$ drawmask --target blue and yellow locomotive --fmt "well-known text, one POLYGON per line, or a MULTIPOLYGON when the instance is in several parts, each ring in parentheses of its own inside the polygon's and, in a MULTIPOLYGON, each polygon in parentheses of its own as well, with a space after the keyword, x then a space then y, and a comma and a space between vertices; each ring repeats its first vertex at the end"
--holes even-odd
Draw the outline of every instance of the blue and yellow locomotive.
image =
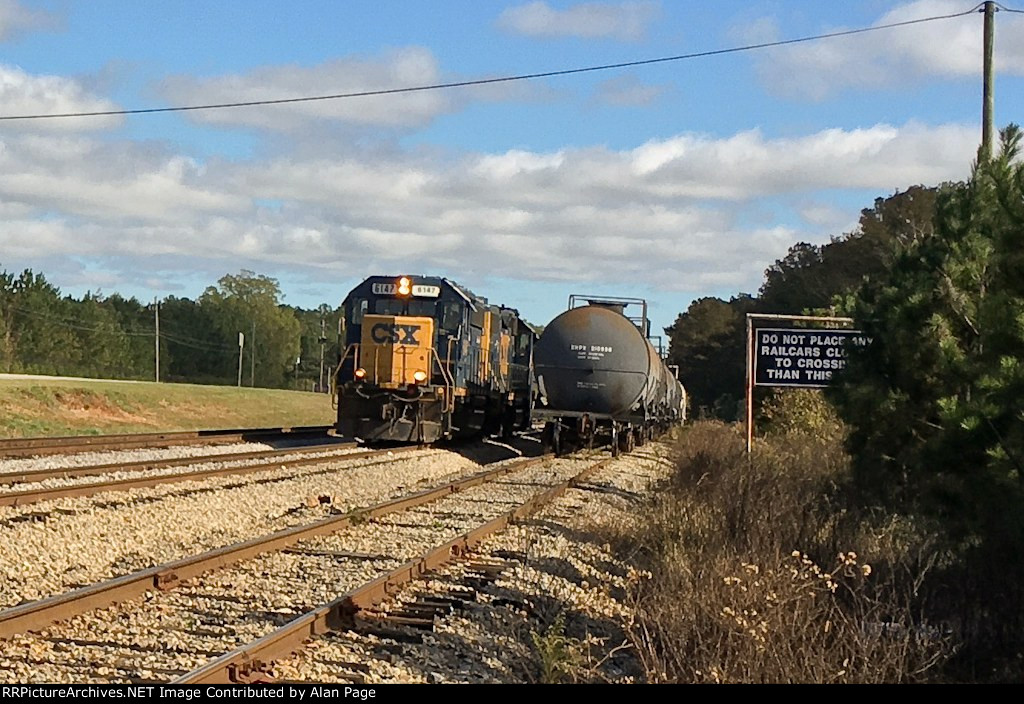
POLYGON ((367 442, 384 441, 430 443, 439 440, 529 428, 533 402, 532 357, 536 334, 514 309, 494 305, 445 278, 419 276, 369 277, 350 292, 344 302, 340 334, 342 354, 332 379, 339 433, 367 442))

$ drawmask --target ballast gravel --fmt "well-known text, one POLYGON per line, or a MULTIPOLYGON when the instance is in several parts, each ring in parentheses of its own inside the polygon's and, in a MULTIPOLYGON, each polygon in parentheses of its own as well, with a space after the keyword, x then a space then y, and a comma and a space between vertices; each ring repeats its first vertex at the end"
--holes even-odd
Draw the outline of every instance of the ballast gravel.
MULTIPOLYGON (((101 474, 67 478, 61 477, 53 477, 33 482, 23 482, 0 487, 0 496, 9 492, 35 491, 49 489, 86 485, 93 483, 194 472, 200 472, 214 469, 259 466, 280 467, 282 463, 298 458, 325 458, 340 457, 365 451, 363 447, 340 447, 335 449, 289 453, 267 457, 259 457, 242 460, 237 459, 220 462, 204 456, 193 464, 128 471, 112 469, 101 474)), ((0 474, 0 486, 5 478, 0 474)))
POLYGON ((169 680, 221 654, 264 635, 306 611, 326 603, 417 556, 517 506, 552 485, 574 475, 594 460, 558 459, 509 474, 493 482, 462 491, 429 504, 357 525, 338 533, 301 542, 290 550, 256 558, 197 578, 170 592, 152 592, 142 599, 77 616, 64 623, 55 624, 38 635, 19 635, 3 643, 0 659, 0 681, 104 682, 136 679, 169 680))
POLYGON ((243 442, 237 443, 202 445, 184 445, 161 448, 143 448, 119 450, 101 450, 49 455, 34 457, 0 458, 0 482, 6 474, 33 470, 56 469, 64 469, 101 464, 149 461, 257 451, 275 449, 275 447, 265 443, 243 442))
POLYGON ((436 617, 434 631, 422 635, 422 642, 401 642, 357 632, 331 633, 311 639, 300 653, 275 665, 274 675, 288 681, 355 683, 510 683, 542 681, 537 642, 558 642, 585 678, 597 681, 629 682, 642 680, 642 671, 633 657, 624 632, 634 615, 624 597, 631 585, 647 576, 613 555, 596 528, 633 521, 657 487, 672 471, 667 444, 651 443, 621 458, 539 511, 534 517, 486 539, 469 558, 441 569, 430 580, 406 585, 381 611, 401 611, 403 604, 452 594, 466 596, 465 608, 436 617), (464 579, 476 562, 505 567, 496 581, 483 589, 467 588, 464 579))
POLYGON ((273 464, 268 470, 240 477, 224 476, 88 497, 70 498, 19 507, 0 507, 0 608, 10 607, 205 551, 392 498, 449 479, 480 471, 480 462, 516 457, 516 450, 486 445, 459 452, 427 449, 355 460, 336 459, 321 464, 283 470, 273 464))

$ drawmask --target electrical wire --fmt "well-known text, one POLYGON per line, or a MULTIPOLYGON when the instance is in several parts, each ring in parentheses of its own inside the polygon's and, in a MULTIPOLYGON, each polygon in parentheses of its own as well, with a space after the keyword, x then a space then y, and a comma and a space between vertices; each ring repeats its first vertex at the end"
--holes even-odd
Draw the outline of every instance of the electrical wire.
MULTIPOLYGON (((16 305, 10 305, 9 309, 29 317, 54 323, 67 328, 84 332, 89 332, 122 337, 144 337, 153 338, 156 330, 146 330, 116 329, 86 325, 62 316, 45 314, 16 305)), ((162 327, 160 337, 176 344, 207 352, 216 352, 233 351, 238 348, 233 346, 211 342, 175 332, 170 332, 162 327)))
MULTIPOLYGON (((401 94, 529 80, 627 68, 724 55, 866 33, 961 17, 974 13, 985 5, 980 3, 971 9, 963 12, 933 16, 855 29, 838 31, 783 40, 641 60, 471 80, 323 95, 249 101, 134 109, 42 114, 0 115, 0 121, 28 120, 85 117, 118 116, 224 109, 244 107, 265 106, 401 94)), ((1000 7, 1010 12, 1022 12, 1000 7)))

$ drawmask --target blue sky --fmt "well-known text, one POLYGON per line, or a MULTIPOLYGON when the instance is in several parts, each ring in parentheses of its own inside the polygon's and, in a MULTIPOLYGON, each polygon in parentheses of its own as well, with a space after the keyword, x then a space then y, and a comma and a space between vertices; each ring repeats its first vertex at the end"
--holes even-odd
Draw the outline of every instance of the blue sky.
MULTIPOLYGON (((521 83, 299 105, 174 114, 0 123, 0 267, 40 269, 65 292, 115 291, 143 298, 196 295, 222 275, 245 267, 280 279, 289 304, 337 303, 355 283, 370 274, 428 273, 449 276, 541 323, 559 313, 571 292, 646 297, 656 326, 665 326, 696 297, 757 291, 763 270, 797 241, 821 242, 854 228, 860 209, 901 188, 966 177, 979 139, 981 15, 975 15, 783 48, 521 83)), ((116 109, 299 96, 483 78, 696 52, 970 10, 972 3, 949 0, 830 3, 809 0, 566 2, 260 1, 174 2, 0 0, 0 114, 116 109)), ((1024 14, 997 14, 996 125, 1023 120, 1024 14)))

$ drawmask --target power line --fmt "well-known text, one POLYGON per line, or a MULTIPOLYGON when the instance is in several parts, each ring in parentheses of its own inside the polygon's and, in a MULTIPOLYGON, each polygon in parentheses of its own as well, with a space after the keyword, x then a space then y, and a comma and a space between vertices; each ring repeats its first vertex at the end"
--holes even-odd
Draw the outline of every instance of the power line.
MULTIPOLYGON (((17 305, 10 305, 10 309, 26 316, 55 323, 63 327, 84 332, 90 332, 121 337, 142 337, 153 338, 156 333, 152 330, 137 331, 133 329, 101 327, 86 325, 62 315, 49 315, 17 305)), ((207 352, 235 351, 233 346, 199 339, 187 335, 161 330, 161 337, 176 344, 207 352)), ((110 321, 109 325, 117 325, 118 321, 110 321)))
MULTIPOLYGON (((323 95, 263 100, 120 110, 0 116, 0 121, 86 117, 115 116, 208 110, 299 103, 390 95, 521 81, 619 69, 717 56, 860 34, 961 17, 972 14, 982 7, 983 2, 966 11, 943 15, 939 15, 855 29, 839 31, 783 40, 663 57, 608 64, 481 79, 323 95)), ((1010 13, 1023 11, 1000 7, 1010 13)))
MULTIPOLYGON (((53 321, 65 327, 82 331, 115 334, 122 336, 152 336, 153 332, 135 332, 130 330, 120 329, 114 330, 109 328, 84 325, 78 322, 73 321, 65 316, 57 315, 49 315, 17 305, 11 305, 9 308, 29 317, 44 320, 53 321)), ((108 321, 108 324, 113 325, 118 324, 117 321, 108 321)))

